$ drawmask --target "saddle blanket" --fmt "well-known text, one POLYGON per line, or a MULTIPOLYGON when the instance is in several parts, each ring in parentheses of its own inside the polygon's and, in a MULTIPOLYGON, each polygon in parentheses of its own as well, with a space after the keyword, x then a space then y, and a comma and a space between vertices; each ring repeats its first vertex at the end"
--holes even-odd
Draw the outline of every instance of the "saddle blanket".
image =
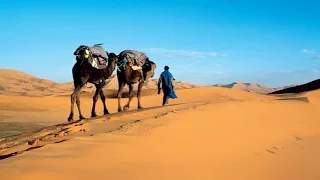
POLYGON ((124 59, 126 59, 133 64, 133 65, 142 67, 145 63, 147 58, 148 58, 145 54, 145 53, 133 50, 125 50, 121 52, 120 52, 119 56, 121 57, 125 57, 127 56, 129 57, 124 59))
POLYGON ((106 61, 108 57, 106 51, 105 52, 104 48, 99 45, 95 45, 91 47, 89 47, 89 48, 93 55, 98 56, 99 58, 99 56, 105 59, 106 61))
POLYGON ((98 45, 96 45, 87 48, 91 51, 85 50, 85 58, 87 58, 90 65, 91 64, 93 68, 99 69, 105 69, 107 66, 107 57, 108 59, 107 53, 104 49, 104 48, 98 45))

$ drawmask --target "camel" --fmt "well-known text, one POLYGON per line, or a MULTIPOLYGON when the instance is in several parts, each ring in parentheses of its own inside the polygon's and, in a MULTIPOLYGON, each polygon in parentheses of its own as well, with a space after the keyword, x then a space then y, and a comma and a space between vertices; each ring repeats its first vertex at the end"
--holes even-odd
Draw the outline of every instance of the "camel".
MULTIPOLYGON (((76 59, 77 60, 72 69, 73 78, 74 82, 74 90, 71 96, 71 107, 70 114, 68 118, 68 122, 73 121, 74 104, 76 100, 76 102, 79 113, 79 120, 86 119, 82 114, 80 106, 80 93, 81 89, 85 86, 87 82, 91 83, 95 85, 96 89, 95 93, 93 97, 93 102, 91 114, 91 117, 97 117, 95 110, 96 103, 98 99, 98 95, 100 95, 101 100, 103 104, 104 115, 109 114, 105 101, 104 93, 102 89, 105 85, 106 81, 112 74, 115 69, 116 64, 118 60, 118 56, 114 53, 110 53, 103 51, 108 58, 107 60, 102 61, 102 66, 100 63, 100 69, 93 67, 93 65, 89 63, 94 54, 92 50, 90 51, 89 47, 84 45, 80 45, 73 54, 77 56, 76 59), (108 63, 106 67, 106 65, 106 61, 108 63), (91 54, 88 52, 92 52, 91 54), (103 65, 104 62, 104 67, 103 65)), ((94 46, 101 45, 102 44, 98 44, 94 46)), ((99 59, 99 56, 96 57, 99 59)))
POLYGON ((128 111, 130 106, 130 103, 133 97, 133 85, 137 83, 138 83, 137 100, 138 98, 138 109, 143 109, 140 102, 141 94, 142 89, 146 80, 153 77, 156 68, 156 64, 152 61, 143 53, 137 51, 129 50, 124 50, 118 55, 119 59, 117 64, 118 68, 117 70, 118 90, 117 96, 118 100, 118 112, 124 111, 128 111), (141 69, 136 70, 133 66, 134 65, 132 58, 129 57, 126 53, 126 51, 137 52, 141 54, 142 54, 142 58, 139 59, 143 61, 140 65, 141 69), (123 107, 122 111, 121 104, 121 99, 123 90, 126 84, 127 85, 129 86, 129 96, 127 104, 123 107), (128 62, 125 61, 127 60, 128 62))

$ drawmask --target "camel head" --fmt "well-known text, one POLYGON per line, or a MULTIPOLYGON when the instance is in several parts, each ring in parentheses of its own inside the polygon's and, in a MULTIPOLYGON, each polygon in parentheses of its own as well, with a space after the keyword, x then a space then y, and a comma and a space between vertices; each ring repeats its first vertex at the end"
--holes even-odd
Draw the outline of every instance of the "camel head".
POLYGON ((148 59, 147 60, 144 66, 142 67, 145 74, 145 79, 153 78, 154 74, 155 74, 156 64, 152 61, 148 59))
POLYGON ((87 49, 87 46, 83 45, 80 45, 75 51, 73 54, 76 56, 82 55, 85 49, 87 49))
POLYGON ((119 56, 114 53, 110 52, 112 53, 108 53, 107 51, 108 59, 108 66, 113 65, 114 65, 118 62, 119 56))
POLYGON ((76 58, 77 63, 83 64, 84 61, 85 63, 84 59, 88 59, 89 57, 89 49, 88 47, 84 45, 80 45, 75 51, 73 54, 77 57, 76 58))

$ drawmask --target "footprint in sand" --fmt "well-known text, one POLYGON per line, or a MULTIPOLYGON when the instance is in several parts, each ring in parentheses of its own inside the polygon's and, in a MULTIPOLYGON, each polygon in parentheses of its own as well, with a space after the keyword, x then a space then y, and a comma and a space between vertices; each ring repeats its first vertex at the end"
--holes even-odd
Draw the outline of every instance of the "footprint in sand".
POLYGON ((297 141, 302 140, 303 140, 303 139, 295 135, 294 136, 294 137, 297 141))
POLYGON ((39 143, 40 140, 39 139, 36 139, 29 141, 28 144, 29 145, 33 146, 39 143))
POLYGON ((273 148, 273 149, 280 150, 278 148, 274 147, 273 148))
POLYGON ((277 154, 275 152, 267 149, 266 151, 273 154, 277 154))

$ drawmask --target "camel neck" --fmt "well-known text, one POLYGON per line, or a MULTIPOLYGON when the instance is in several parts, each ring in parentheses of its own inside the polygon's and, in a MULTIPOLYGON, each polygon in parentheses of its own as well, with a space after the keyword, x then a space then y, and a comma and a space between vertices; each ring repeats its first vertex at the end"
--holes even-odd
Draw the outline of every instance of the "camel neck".
POLYGON ((111 65, 107 67, 109 74, 110 77, 115 68, 115 64, 113 63, 111 64, 109 64, 111 65))

